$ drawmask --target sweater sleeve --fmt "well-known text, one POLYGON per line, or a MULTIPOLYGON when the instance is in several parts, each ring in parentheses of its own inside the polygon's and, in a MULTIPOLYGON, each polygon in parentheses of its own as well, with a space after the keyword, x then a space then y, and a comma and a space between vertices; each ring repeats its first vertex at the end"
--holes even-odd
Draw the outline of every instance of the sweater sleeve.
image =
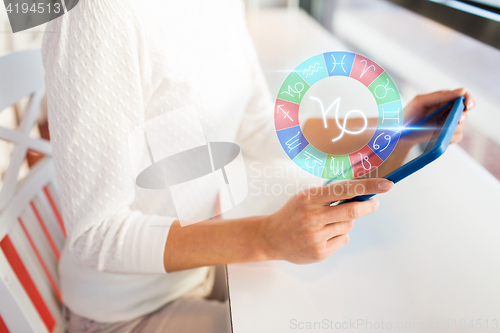
POLYGON ((46 84, 51 140, 62 210, 68 234, 66 246, 84 264, 101 271, 131 273, 165 273, 163 262, 164 249, 170 226, 176 217, 149 215, 130 208, 135 198, 135 184, 128 149, 128 137, 135 127, 144 122, 145 106, 150 95, 147 77, 151 65, 144 47, 144 33, 131 5, 124 0, 82 0, 72 11, 48 24, 42 48, 46 77, 46 84))

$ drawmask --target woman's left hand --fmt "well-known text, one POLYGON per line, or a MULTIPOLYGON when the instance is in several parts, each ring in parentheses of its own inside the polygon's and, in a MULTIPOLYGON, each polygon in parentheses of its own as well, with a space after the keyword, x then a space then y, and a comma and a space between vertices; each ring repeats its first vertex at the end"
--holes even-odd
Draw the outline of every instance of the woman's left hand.
POLYGON ((435 111, 449 102, 454 100, 459 97, 463 96, 465 99, 465 108, 450 143, 457 143, 461 141, 463 136, 463 132, 465 128, 468 115, 468 111, 474 108, 476 103, 474 97, 463 88, 452 90, 444 90, 422 95, 418 95, 405 107, 404 112, 405 123, 409 123, 410 124, 419 120, 435 111))

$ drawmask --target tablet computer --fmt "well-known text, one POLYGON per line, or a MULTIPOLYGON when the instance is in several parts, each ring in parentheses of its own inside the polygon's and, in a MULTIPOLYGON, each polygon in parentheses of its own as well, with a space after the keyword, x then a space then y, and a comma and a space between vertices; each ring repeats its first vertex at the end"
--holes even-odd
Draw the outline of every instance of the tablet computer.
MULTIPOLYGON (((407 128, 401 129, 401 139, 414 143, 413 152, 417 151, 417 156, 400 166, 395 165, 393 170, 385 171, 382 177, 396 183, 416 172, 437 159, 445 152, 455 131, 464 108, 464 98, 460 97, 454 101, 449 103, 418 122, 407 128)), ((374 196, 374 194, 358 196, 347 200, 333 202, 331 206, 353 201, 365 201, 374 196)), ((362 177, 381 177, 376 171, 362 177)), ((329 184, 332 181, 328 181, 325 185, 329 184)))

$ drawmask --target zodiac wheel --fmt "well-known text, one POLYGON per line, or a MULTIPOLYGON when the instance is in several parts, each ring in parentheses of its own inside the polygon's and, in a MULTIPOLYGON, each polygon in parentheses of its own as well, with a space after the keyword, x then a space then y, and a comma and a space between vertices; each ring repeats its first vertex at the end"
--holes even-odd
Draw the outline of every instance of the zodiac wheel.
POLYGON ((274 118, 276 131, 279 141, 286 153, 299 167, 312 174, 327 179, 342 180, 360 177, 378 168, 391 154, 399 140, 403 121, 403 109, 399 92, 395 84, 387 72, 375 62, 359 54, 338 51, 320 54, 310 58, 298 65, 287 77, 279 90, 275 105, 274 118), (347 154, 334 154, 320 150, 316 147, 304 136, 299 120, 299 114, 304 97, 313 85, 322 80, 330 80, 335 77, 344 80, 353 80, 355 85, 361 86, 370 94, 352 94, 348 96, 336 96, 337 89, 329 92, 335 99, 325 113, 321 99, 309 95, 309 99, 320 104, 325 128, 327 124, 326 114, 336 107, 335 118, 336 124, 339 128, 341 134, 332 138, 332 142, 338 140, 346 133, 354 135, 360 134, 367 129, 368 119, 361 110, 351 110, 345 114, 343 124, 338 120, 338 112, 341 100, 361 98, 370 99, 369 103, 373 103, 378 119, 376 129, 372 130, 373 134, 367 143, 361 148, 347 154), (356 131, 351 131, 347 128, 349 115, 357 113, 362 115, 364 125, 356 131))

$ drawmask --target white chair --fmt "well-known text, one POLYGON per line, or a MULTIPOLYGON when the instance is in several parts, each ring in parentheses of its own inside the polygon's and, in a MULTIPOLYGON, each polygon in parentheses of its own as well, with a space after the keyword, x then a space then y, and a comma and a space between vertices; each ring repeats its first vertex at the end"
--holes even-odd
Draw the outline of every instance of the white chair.
POLYGON ((62 303, 58 284, 57 263, 66 236, 63 221, 57 205, 58 201, 52 160, 50 143, 42 139, 30 138, 30 132, 37 119, 44 93, 44 72, 39 50, 12 53, 0 58, 0 112, 26 96, 31 96, 27 108, 23 113, 17 129, 13 130, 0 127, 0 139, 13 143, 13 149, 0 192, 0 332, 64 332, 61 310, 62 303), (18 180, 18 174, 29 148, 46 156, 35 165, 23 179, 18 180))

